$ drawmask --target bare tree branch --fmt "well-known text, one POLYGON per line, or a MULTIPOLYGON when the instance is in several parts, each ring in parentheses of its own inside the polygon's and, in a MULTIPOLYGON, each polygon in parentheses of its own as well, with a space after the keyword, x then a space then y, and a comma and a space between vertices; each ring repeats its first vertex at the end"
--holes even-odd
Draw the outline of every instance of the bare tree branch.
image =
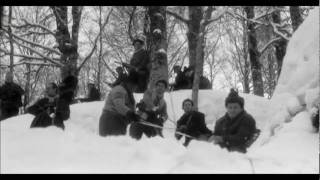
POLYGON ((186 24, 188 24, 190 21, 187 19, 186 19, 183 17, 175 13, 168 10, 166 10, 166 13, 176 18, 177 19, 178 19, 186 24))
POLYGON ((55 35, 55 33, 51 30, 44 26, 40 24, 34 23, 32 23, 25 19, 21 19, 26 23, 23 25, 13 25, 11 26, 18 29, 26 27, 31 27, 40 28, 44 30, 48 33, 52 35, 55 35))
MULTIPOLYGON (((13 33, 11 33, 14 38, 15 36, 15 38, 27 43, 31 44, 31 45, 39 47, 49 51, 58 54, 56 55, 60 55, 62 54, 58 51, 49 47, 47 47, 37 43, 31 41, 20 37, 17 35, 13 33)), ((3 30, 9 34, 8 30, 3 29, 3 30)))
MULTIPOLYGON (((89 58, 90 59, 95 50, 97 46, 97 42, 100 36, 101 36, 101 32, 102 32, 101 30, 95 39, 94 44, 94 46, 91 51, 85 58, 78 68, 77 69, 78 73, 89 58)), ((107 17, 101 28, 104 29, 104 28, 108 22, 109 20, 109 18, 111 14, 113 11, 113 9, 111 9, 108 15, 107 16, 107 17)))
POLYGON ((278 37, 278 38, 273 39, 268 42, 259 52, 259 55, 262 55, 267 48, 273 44, 273 43, 278 41, 282 39, 282 37, 278 37))
POLYGON ((53 59, 44 55, 38 51, 33 48, 30 47, 26 45, 20 43, 14 39, 13 40, 16 44, 25 48, 33 52, 41 57, 45 60, 49 60, 48 61, 52 62, 52 63, 62 67, 64 65, 58 61, 56 61, 53 59))
MULTIPOLYGON (((30 55, 20 54, 13 54, 13 56, 20 57, 22 57, 26 59, 30 59, 41 60, 43 61, 43 58, 42 57, 28 56, 30 55)), ((10 55, 10 51, 9 53, 6 49, 0 47, 0 52, 2 52, 6 55, 10 55)), ((51 58, 58 61, 60 59, 55 58, 51 58)))
POLYGON ((130 15, 129 23, 128 30, 128 34, 131 41, 133 42, 133 38, 131 30, 132 26, 133 17, 135 13, 136 9, 136 6, 134 6, 132 11, 130 15))
POLYGON ((272 22, 270 22, 271 26, 273 27, 273 31, 278 35, 282 37, 284 39, 288 41, 289 41, 289 38, 285 35, 280 32, 279 31, 277 28, 277 24, 276 24, 272 22))
MULTIPOLYGON (((224 9, 223 11, 219 13, 216 17, 213 18, 209 17, 210 18, 206 19, 206 20, 204 24, 206 26, 211 23, 218 20, 222 17, 224 16, 227 11, 227 9, 224 9)), ((213 8, 209 8, 211 7, 213 6, 211 6, 207 9, 209 10, 212 9, 210 14, 210 17, 211 15, 211 14, 213 10, 213 8)))

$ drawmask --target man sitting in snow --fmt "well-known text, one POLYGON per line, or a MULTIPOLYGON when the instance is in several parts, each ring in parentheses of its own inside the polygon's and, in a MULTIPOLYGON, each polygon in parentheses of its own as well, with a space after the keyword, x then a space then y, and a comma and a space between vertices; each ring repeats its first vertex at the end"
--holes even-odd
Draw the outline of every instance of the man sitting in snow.
MULTIPOLYGON (((203 113, 193 110, 193 102, 191 99, 187 99, 183 101, 182 106, 183 109, 185 113, 180 118, 177 122, 177 126, 176 131, 179 132, 184 133, 199 140, 207 140, 209 136, 213 133, 207 128, 205 121, 205 117, 203 113)), ((185 139, 184 146, 188 146, 188 145, 192 139, 191 138, 186 136, 185 139)), ((179 140, 181 139, 182 135, 176 133, 175 137, 179 140)))
MULTIPOLYGON (((163 126, 164 122, 167 120, 168 116, 167 111, 167 107, 166 103, 164 99, 164 93, 167 88, 167 82, 164 80, 158 80, 155 85, 155 88, 152 90, 148 89, 144 94, 143 98, 140 103, 136 104, 139 109, 139 113, 142 118, 146 118, 144 120, 159 126, 163 126)), ((142 136, 144 134, 148 137, 153 137, 157 135, 163 137, 162 133, 162 129, 158 128, 152 127, 138 123, 139 122, 135 122, 131 124, 130 129, 130 136, 134 138, 139 140, 142 136)))
POLYGON ((60 122, 54 121, 55 111, 57 101, 57 97, 58 87, 55 83, 50 83, 47 87, 46 86, 45 97, 40 99, 34 104, 31 106, 27 108, 27 113, 29 113, 35 115, 35 117, 32 122, 30 128, 41 127, 47 127, 53 125, 54 125, 61 128, 63 127, 60 122))
POLYGON ((135 112, 135 100, 133 95, 133 91, 137 88, 138 78, 135 74, 130 74, 132 75, 127 76, 121 84, 116 86, 112 88, 111 92, 109 93, 104 105, 102 114, 100 118, 99 125, 99 136, 120 135, 125 135, 126 133, 128 124, 135 121, 139 121, 139 116, 135 112))
POLYGON ((123 66, 127 67, 129 69, 129 73, 127 74, 138 74, 138 88, 133 92, 139 93, 143 93, 147 88, 149 76, 150 75, 151 65, 149 55, 147 51, 143 48, 145 41, 145 37, 143 36, 138 36, 134 38, 133 44, 135 51, 130 61, 130 64, 123 63, 123 66))
POLYGON ((230 151, 237 151, 245 153, 248 146, 252 143, 252 139, 255 137, 255 133, 259 133, 261 131, 256 128, 256 123, 253 117, 244 110, 244 99, 238 95, 238 93, 232 88, 228 96, 225 100, 225 105, 228 112, 222 117, 216 121, 215 128, 213 134, 209 139, 210 142, 214 142, 215 144, 219 144, 221 147, 226 148, 230 151))

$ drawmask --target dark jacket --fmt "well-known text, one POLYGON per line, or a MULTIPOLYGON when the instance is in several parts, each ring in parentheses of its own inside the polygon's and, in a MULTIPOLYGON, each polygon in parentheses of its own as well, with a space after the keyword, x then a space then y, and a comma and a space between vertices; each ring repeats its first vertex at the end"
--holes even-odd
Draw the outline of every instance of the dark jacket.
POLYGON ((25 93, 23 89, 18 85, 14 83, 10 83, 6 82, 3 86, 0 87, 0 107, 1 111, 0 116, 0 120, 3 120, 10 117, 15 116, 19 114, 19 106, 20 108, 23 104, 22 103, 21 96, 25 93))
POLYGON ((246 142, 251 139, 254 134, 256 131, 256 123, 253 117, 245 111, 243 111, 237 116, 233 119, 230 118, 227 113, 216 122, 215 129, 213 135, 220 136, 222 136, 223 140, 223 142, 219 144, 222 147, 226 147, 229 151, 233 151, 246 152, 246 142))
POLYGON ((78 80, 75 76, 71 76, 71 75, 65 78, 59 86, 58 88, 59 96, 57 103, 56 110, 56 114, 55 121, 57 121, 60 123, 64 123, 62 122, 70 118, 70 109, 69 105, 72 103, 77 85, 78 81, 78 80))
POLYGON ((177 121, 177 127, 176 131, 183 125, 185 125, 187 128, 185 132, 183 132, 193 137, 197 138, 201 135, 211 134, 212 133, 207 127, 205 121, 205 117, 203 113, 196 111, 191 111, 193 112, 183 114, 181 118, 177 121))
POLYGON ((25 92, 24 91, 20 86, 15 83, 10 83, 6 82, 3 86, 0 87, 0 97, 2 105, 1 107, 18 108, 22 106, 22 102, 21 97, 25 92))
POLYGON ((208 78, 207 78, 204 76, 200 76, 199 90, 200 89, 212 89, 212 85, 208 78))
POLYGON ((123 83, 119 85, 114 87, 109 94, 105 102, 105 103, 102 114, 100 117, 99 126, 99 132, 100 136, 115 135, 122 135, 126 134, 126 128, 130 121, 126 116, 129 110, 130 111, 134 111, 135 106, 135 102, 132 91, 123 83))
POLYGON ((50 114, 55 113, 56 101, 57 103, 56 99, 55 99, 51 101, 46 97, 39 100, 34 104, 31 106, 27 108, 27 113, 33 114, 35 117, 32 122, 30 128, 39 127, 46 127, 54 124, 53 120, 50 116, 50 114))
POLYGON ((175 79, 174 89, 172 90, 187 89, 188 89, 189 82, 187 78, 182 71, 179 71, 177 74, 176 78, 175 79))
POLYGON ((100 99, 100 93, 98 89, 94 87, 90 89, 88 99, 89 103, 91 101, 99 101, 100 99))
POLYGON ((136 74, 139 76, 138 81, 138 87, 136 91, 134 92, 139 93, 143 93, 147 88, 149 76, 150 76, 151 66, 150 58, 147 51, 143 49, 141 49, 133 54, 133 56, 130 61, 130 65, 138 69, 135 72, 133 69, 129 70, 129 75, 132 74, 136 74))

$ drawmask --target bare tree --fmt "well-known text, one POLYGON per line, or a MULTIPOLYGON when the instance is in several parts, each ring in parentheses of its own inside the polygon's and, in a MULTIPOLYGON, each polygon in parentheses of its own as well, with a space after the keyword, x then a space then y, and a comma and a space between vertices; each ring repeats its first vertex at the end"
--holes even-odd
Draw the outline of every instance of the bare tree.
POLYGON ((169 11, 167 11, 168 14, 173 16, 186 24, 188 28, 187 36, 188 40, 189 54, 189 65, 194 71, 194 77, 192 93, 192 99, 194 102, 194 106, 196 110, 198 107, 198 96, 200 77, 203 73, 204 53, 206 30, 206 28, 209 24, 218 20, 224 15, 225 11, 220 12, 216 17, 212 18, 211 17, 214 8, 210 5, 204 12, 203 7, 199 6, 188 6, 189 17, 188 19, 181 16, 176 13, 169 11))
POLYGON ((149 87, 152 88, 154 87, 156 81, 162 79, 168 82, 168 69, 167 50, 168 44, 167 46, 167 41, 166 18, 166 6, 148 6, 147 9, 148 16, 150 19, 149 31, 147 31, 147 42, 149 42, 151 63, 152 65, 150 74, 149 87))
POLYGON ((297 29, 303 21, 303 19, 301 15, 299 6, 291 6, 289 7, 290 9, 290 13, 292 24, 293 31, 296 31, 297 29))

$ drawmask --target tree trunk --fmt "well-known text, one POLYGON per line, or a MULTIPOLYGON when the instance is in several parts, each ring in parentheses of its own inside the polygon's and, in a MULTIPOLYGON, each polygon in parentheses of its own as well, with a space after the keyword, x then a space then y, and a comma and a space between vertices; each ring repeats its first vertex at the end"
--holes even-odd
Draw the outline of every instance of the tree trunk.
POLYGON ((299 6, 290 6, 290 13, 292 24, 293 31, 296 31, 297 29, 303 21, 303 19, 301 15, 299 6))
MULTIPOLYGON (((250 59, 252 76, 253 84, 253 92, 255 95, 262 96, 263 98, 264 95, 263 82, 261 70, 261 65, 259 61, 259 54, 257 46, 257 40, 255 27, 255 23, 254 23, 250 21, 247 22, 248 34, 248 47, 250 59)), ((247 6, 244 8, 248 19, 253 19, 255 15, 254 14, 254 6, 247 6)))
POLYGON ((197 48, 197 38, 199 37, 200 29, 200 23, 202 19, 203 15, 202 8, 201 6, 188 6, 189 12, 189 16, 188 29, 187 36, 188 40, 189 58, 189 67, 190 67, 194 68, 196 64, 196 60, 197 54, 196 50, 197 48))
POLYGON ((250 77, 249 79, 250 73, 250 64, 248 60, 248 34, 246 24, 246 23, 243 19, 242 23, 243 31, 243 50, 244 66, 243 83, 243 87, 244 93, 250 93, 250 77))
POLYGON ((203 32, 198 38, 196 50, 197 54, 196 55, 196 60, 194 77, 192 89, 192 98, 194 105, 194 109, 197 110, 198 110, 198 96, 200 80, 200 76, 201 76, 203 72, 204 56, 203 49, 204 51, 204 39, 203 34, 204 36, 203 32))
POLYGON ((12 6, 9 6, 9 17, 8 21, 9 27, 8 29, 9 33, 10 49, 10 70, 11 74, 13 74, 14 68, 14 58, 13 60, 14 56, 13 57, 14 53, 14 49, 13 42, 12 31, 11 27, 12 17, 12 6))
POLYGON ((166 11, 165 13, 166 6, 148 6, 147 9, 148 15, 150 19, 150 30, 149 35, 151 43, 150 46, 150 53, 151 65, 152 65, 150 74, 149 85, 150 88, 153 88, 155 84, 158 80, 162 79, 168 82, 168 73, 167 50, 167 46, 166 18, 166 11))
POLYGON ((100 35, 99 40, 100 47, 99 52, 98 67, 97 82, 97 87, 100 93, 101 89, 100 87, 101 83, 101 68, 102 64, 101 66, 102 58, 102 47, 103 49, 102 44, 103 46, 102 41, 102 34, 101 36, 102 32, 102 8, 103 7, 99 6, 99 27, 100 33, 99 31, 100 35))
POLYGON ((30 89, 31 73, 31 66, 30 64, 26 64, 27 73, 27 77, 25 87, 24 103, 23 104, 24 106, 23 107, 25 113, 26 106, 29 104, 30 96, 30 89))
POLYGON ((68 12, 67 14, 68 9, 67 6, 55 6, 53 7, 52 7, 54 14, 56 18, 57 30, 55 35, 57 43, 58 43, 58 48, 62 54, 60 58, 60 60, 64 65, 64 66, 61 70, 61 78, 64 79, 67 75, 72 74, 76 76, 77 76, 78 72, 77 71, 77 64, 78 54, 77 50, 78 46, 78 39, 79 25, 81 17, 81 11, 79 6, 73 6, 72 9, 73 24, 72 29, 72 35, 71 37, 68 28, 68 12))
MULTIPOLYGON (((274 46, 276 50, 275 55, 276 53, 276 59, 278 67, 277 71, 278 77, 280 76, 283 60, 286 52, 287 42, 287 40, 283 39, 282 39, 277 42, 276 42, 274 46)), ((280 11, 276 11, 276 12, 272 14, 272 19, 274 23, 276 23, 280 24, 281 22, 281 20, 280 11)))
MULTIPOLYGON (((3 12, 4 6, 0 6, 0 30, 2 28, 3 22, 3 12)), ((0 34, 1 36, 1 32, 0 34)))

